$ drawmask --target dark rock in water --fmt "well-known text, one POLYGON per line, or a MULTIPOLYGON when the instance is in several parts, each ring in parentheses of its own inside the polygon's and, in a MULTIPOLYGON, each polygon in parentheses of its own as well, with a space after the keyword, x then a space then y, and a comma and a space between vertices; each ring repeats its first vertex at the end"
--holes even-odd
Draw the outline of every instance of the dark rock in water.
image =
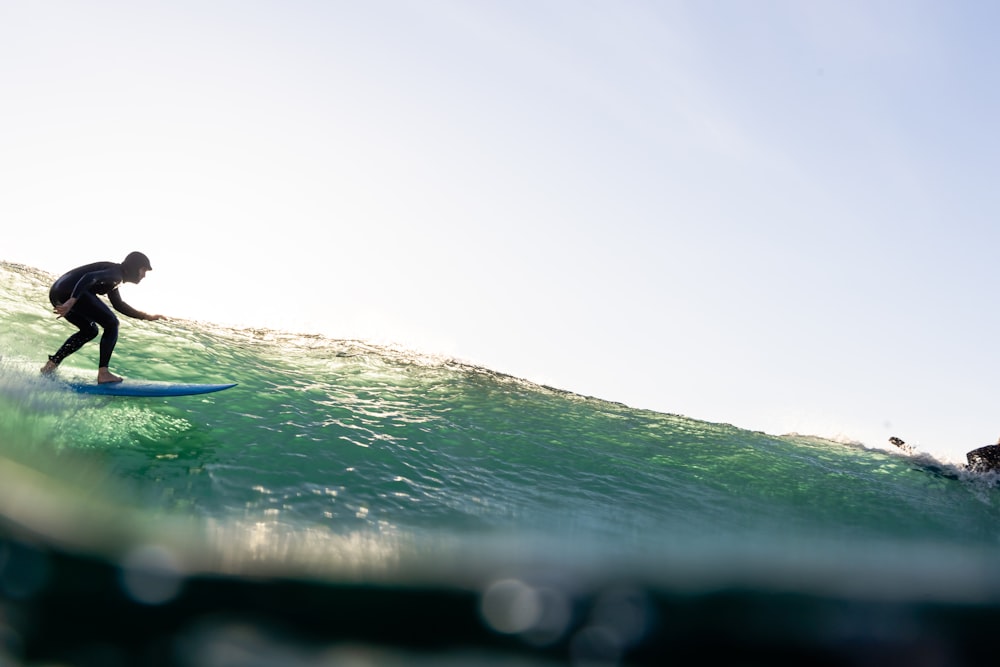
POLYGON ((978 472, 1000 471, 1000 444, 995 444, 982 447, 971 451, 967 453, 968 466, 970 470, 978 472))

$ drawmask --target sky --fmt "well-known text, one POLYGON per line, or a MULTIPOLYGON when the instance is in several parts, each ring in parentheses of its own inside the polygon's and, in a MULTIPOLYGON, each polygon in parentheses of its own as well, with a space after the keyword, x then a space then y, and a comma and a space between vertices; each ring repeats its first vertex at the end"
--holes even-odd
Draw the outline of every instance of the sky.
POLYGON ((964 461, 964 453, 1000 437, 1000 327, 993 262, 1000 239, 998 169, 1000 90, 995 84, 1000 46, 994 36, 1000 5, 979 2, 739 0, 506 0, 69 2, 0 0, 0 258, 56 273, 142 249, 155 267, 141 286, 125 286, 125 299, 140 309, 185 319, 358 338, 451 357, 563 389, 643 408, 778 434, 793 432, 883 445, 891 434, 941 458, 964 461))

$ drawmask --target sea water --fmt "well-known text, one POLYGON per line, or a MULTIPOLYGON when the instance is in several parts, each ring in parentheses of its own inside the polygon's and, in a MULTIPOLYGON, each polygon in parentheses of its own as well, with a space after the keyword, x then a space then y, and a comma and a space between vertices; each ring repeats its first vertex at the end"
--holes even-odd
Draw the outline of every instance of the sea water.
MULTIPOLYGON (((664 657, 657 647, 699 648, 685 640, 706 628, 665 640, 663 604, 711 605, 722 591, 740 591, 738 602, 720 607, 722 616, 762 598, 788 595, 908 609, 928 604, 955 610, 935 646, 954 665, 971 657, 956 636, 960 613, 995 614, 1000 592, 1000 492, 995 474, 978 474, 872 443, 842 443, 804 435, 770 434, 622 405, 524 381, 501 372, 411 350, 270 329, 235 329, 184 320, 123 322, 113 370, 127 377, 176 382, 239 383, 217 394, 164 399, 98 397, 75 394, 61 380, 94 376, 96 341, 68 359, 55 378, 42 378, 37 369, 73 329, 50 315, 46 292, 53 277, 31 268, 0 263, 0 500, 9 535, 8 559, 0 558, 0 590, 13 605, 35 605, 46 630, 54 623, 47 597, 71 587, 56 574, 90 558, 118 573, 115 590, 141 609, 177 609, 199 582, 303 581, 313 591, 369 590, 358 606, 388 592, 387 616, 414 590, 430 591, 439 609, 448 609, 448 594, 469 595, 468 629, 443 630, 436 646, 481 645, 476 660, 522 659, 620 665, 664 657), (597 601, 619 593, 618 618, 642 611, 632 629, 601 635, 591 621, 597 601), (40 554, 45 566, 16 570, 16 553, 40 554), (470 638, 498 637, 500 648, 470 638)), ((843 654, 820 624, 794 630, 795 606, 768 607, 777 626, 767 642, 728 638, 747 663, 756 650, 772 664, 799 642, 842 659, 865 655, 865 645, 908 651, 919 645, 901 620, 889 629, 852 618, 849 636, 867 641, 843 654)), ((28 662, 48 655, 26 626, 9 623, 8 658, 28 662)), ((413 646, 387 631, 388 644, 413 658, 413 646)), ((61 650, 86 661, 80 644, 67 641, 61 650)))

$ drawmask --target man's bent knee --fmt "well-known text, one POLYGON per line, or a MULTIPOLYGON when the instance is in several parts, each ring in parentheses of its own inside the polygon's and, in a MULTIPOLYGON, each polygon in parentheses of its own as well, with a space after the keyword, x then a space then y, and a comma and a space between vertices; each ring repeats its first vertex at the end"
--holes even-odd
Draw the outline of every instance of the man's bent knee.
POLYGON ((99 333, 99 330, 96 324, 92 323, 85 327, 80 327, 80 335, 85 339, 84 342, 87 342, 97 337, 99 333))

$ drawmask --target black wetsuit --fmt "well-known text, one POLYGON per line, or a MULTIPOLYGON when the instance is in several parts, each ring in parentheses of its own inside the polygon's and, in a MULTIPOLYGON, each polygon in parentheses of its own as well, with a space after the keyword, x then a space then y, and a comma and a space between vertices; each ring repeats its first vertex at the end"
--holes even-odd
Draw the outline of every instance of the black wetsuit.
POLYGON ((57 279, 50 289, 49 297, 53 306, 57 306, 74 296, 77 300, 72 309, 65 315, 65 319, 80 329, 69 337, 58 351, 48 359, 57 364, 97 336, 99 324, 104 330, 100 343, 99 367, 108 367, 117 340, 118 332, 118 318, 97 295, 107 295, 115 309, 126 316, 138 319, 149 319, 148 315, 130 306, 122 300, 118 287, 125 277, 122 264, 111 262, 98 262, 73 269, 57 279))

